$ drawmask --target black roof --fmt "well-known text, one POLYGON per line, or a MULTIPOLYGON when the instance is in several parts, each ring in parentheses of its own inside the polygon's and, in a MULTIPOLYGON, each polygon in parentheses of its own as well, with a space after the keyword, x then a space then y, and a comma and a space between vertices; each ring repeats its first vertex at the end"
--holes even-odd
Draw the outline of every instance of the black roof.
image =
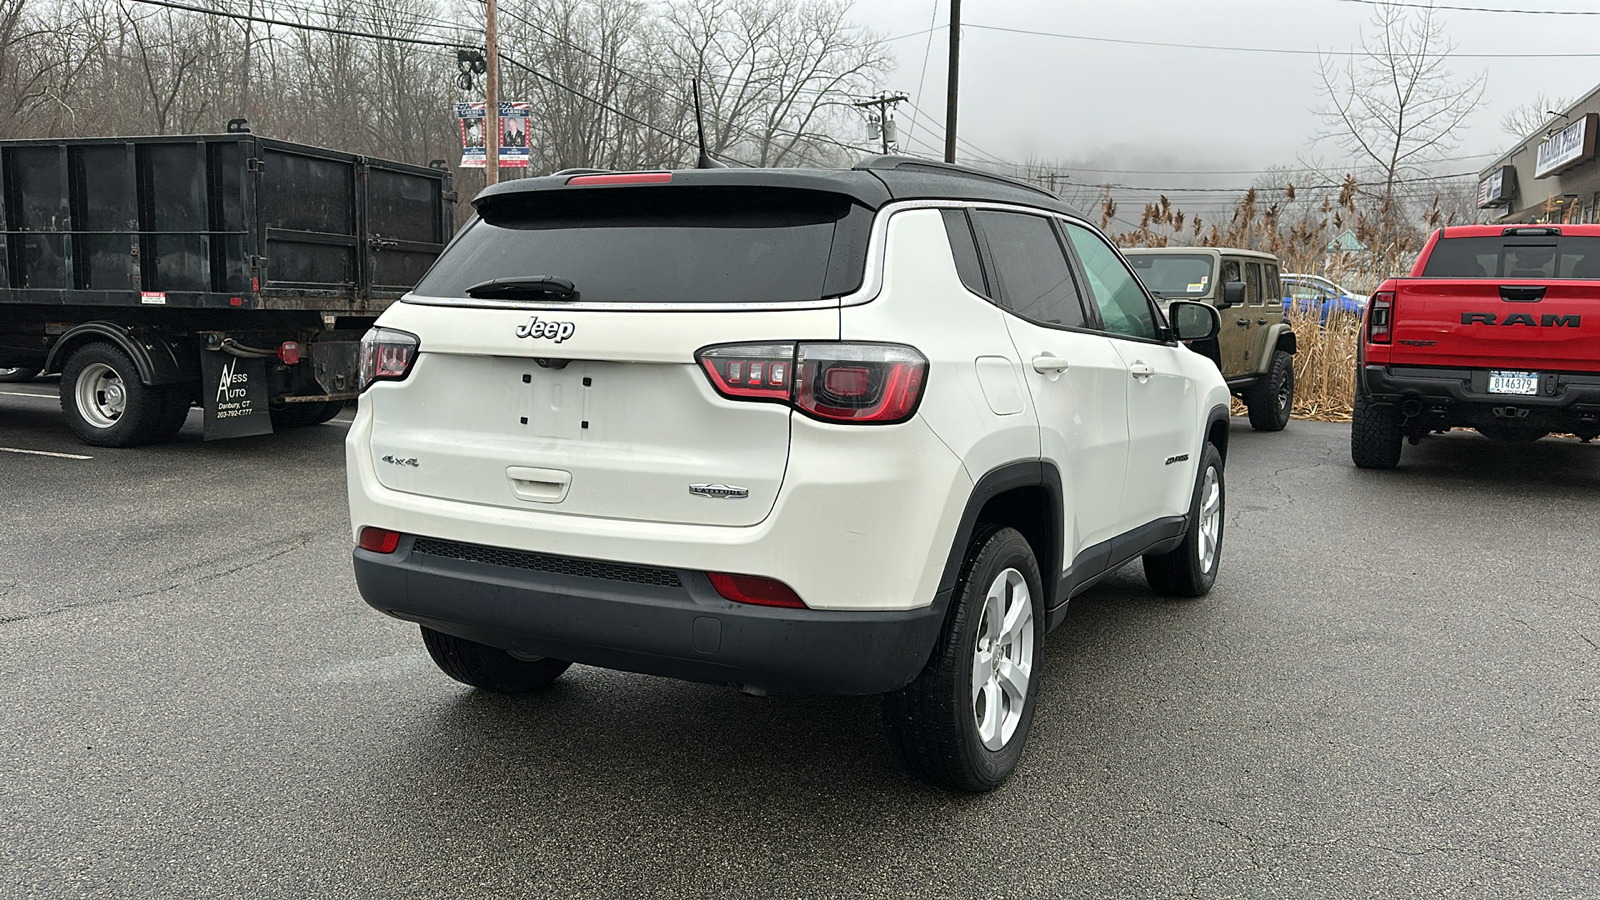
MULTIPOLYGON (((875 210, 894 200, 947 199, 1011 203, 1055 211, 1083 218, 1083 213, 1045 189, 981 170, 911 157, 889 155, 868 157, 851 169, 786 168, 703 169, 671 170, 671 186, 756 186, 813 190, 846 195, 857 203, 875 210)), ((483 190, 473 202, 476 207, 491 198, 543 190, 613 190, 637 185, 567 185, 570 179, 581 174, 607 174, 588 170, 569 170, 555 175, 502 182, 483 190)))

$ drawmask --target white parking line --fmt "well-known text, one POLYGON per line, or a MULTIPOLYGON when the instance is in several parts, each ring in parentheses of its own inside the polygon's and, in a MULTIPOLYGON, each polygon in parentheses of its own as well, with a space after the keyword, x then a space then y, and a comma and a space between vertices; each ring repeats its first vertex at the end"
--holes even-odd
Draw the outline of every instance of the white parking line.
POLYGON ((0 395, 27 397, 46 399, 57 399, 57 395, 12 391, 0 391, 0 395))
POLYGON ((0 447, 0 452, 4 452, 60 458, 82 460, 89 460, 93 458, 92 456, 15 448, 7 447, 0 447))

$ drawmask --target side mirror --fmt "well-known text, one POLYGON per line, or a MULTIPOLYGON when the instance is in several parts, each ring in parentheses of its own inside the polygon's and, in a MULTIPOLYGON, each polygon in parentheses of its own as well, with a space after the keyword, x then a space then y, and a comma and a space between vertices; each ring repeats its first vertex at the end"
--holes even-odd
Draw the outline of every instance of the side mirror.
POLYGON ((1173 337, 1181 342, 1205 340, 1216 336, 1220 330, 1220 317, 1216 309, 1209 304, 1186 301, 1173 301, 1168 308, 1168 316, 1173 337))
POLYGON ((1244 304, 1246 286, 1244 282, 1234 281, 1223 284, 1221 309, 1244 304))

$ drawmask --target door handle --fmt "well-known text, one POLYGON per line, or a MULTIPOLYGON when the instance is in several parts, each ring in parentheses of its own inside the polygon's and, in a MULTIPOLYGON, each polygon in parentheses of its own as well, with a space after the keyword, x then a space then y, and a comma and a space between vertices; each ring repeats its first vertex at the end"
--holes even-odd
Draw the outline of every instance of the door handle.
POLYGON ((1050 355, 1041 355, 1033 358, 1031 362, 1033 369, 1040 374, 1047 374, 1058 373, 1069 368, 1069 361, 1050 355))
POLYGON ((523 500, 545 503, 560 503, 568 493, 572 478, 571 473, 561 470, 513 466, 507 468, 506 472, 514 495, 523 500))
POLYGON ((1250 321, 1246 318, 1241 318, 1236 320, 1236 324, 1240 327, 1248 327, 1250 321))
POLYGON ((1258 325, 1264 326, 1268 324, 1268 320, 1265 318, 1261 318, 1256 321, 1258 325))
POLYGON ((1154 367, 1142 362, 1136 362, 1128 366, 1131 376, 1142 381, 1152 376, 1155 372, 1154 367))

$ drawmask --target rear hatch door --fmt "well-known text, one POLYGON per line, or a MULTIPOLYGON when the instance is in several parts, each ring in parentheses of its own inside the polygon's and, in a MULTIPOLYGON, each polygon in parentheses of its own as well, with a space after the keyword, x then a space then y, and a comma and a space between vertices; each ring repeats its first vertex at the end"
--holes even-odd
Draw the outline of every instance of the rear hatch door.
POLYGON ((393 489, 458 501, 573 515, 656 522, 738 526, 759 523, 772 509, 787 466, 791 411, 782 403, 734 401, 718 395, 696 360, 696 350, 717 344, 839 339, 839 295, 860 285, 871 212, 837 195, 752 189, 684 191, 655 186, 529 197, 487 212, 454 243, 407 301, 390 308, 380 324, 417 334, 421 352, 404 381, 375 385, 363 399, 374 411, 371 450, 380 482, 393 489), (488 281, 536 281, 540 276, 561 280, 561 286, 473 290, 488 281), (560 297, 569 281, 577 295, 560 297))

